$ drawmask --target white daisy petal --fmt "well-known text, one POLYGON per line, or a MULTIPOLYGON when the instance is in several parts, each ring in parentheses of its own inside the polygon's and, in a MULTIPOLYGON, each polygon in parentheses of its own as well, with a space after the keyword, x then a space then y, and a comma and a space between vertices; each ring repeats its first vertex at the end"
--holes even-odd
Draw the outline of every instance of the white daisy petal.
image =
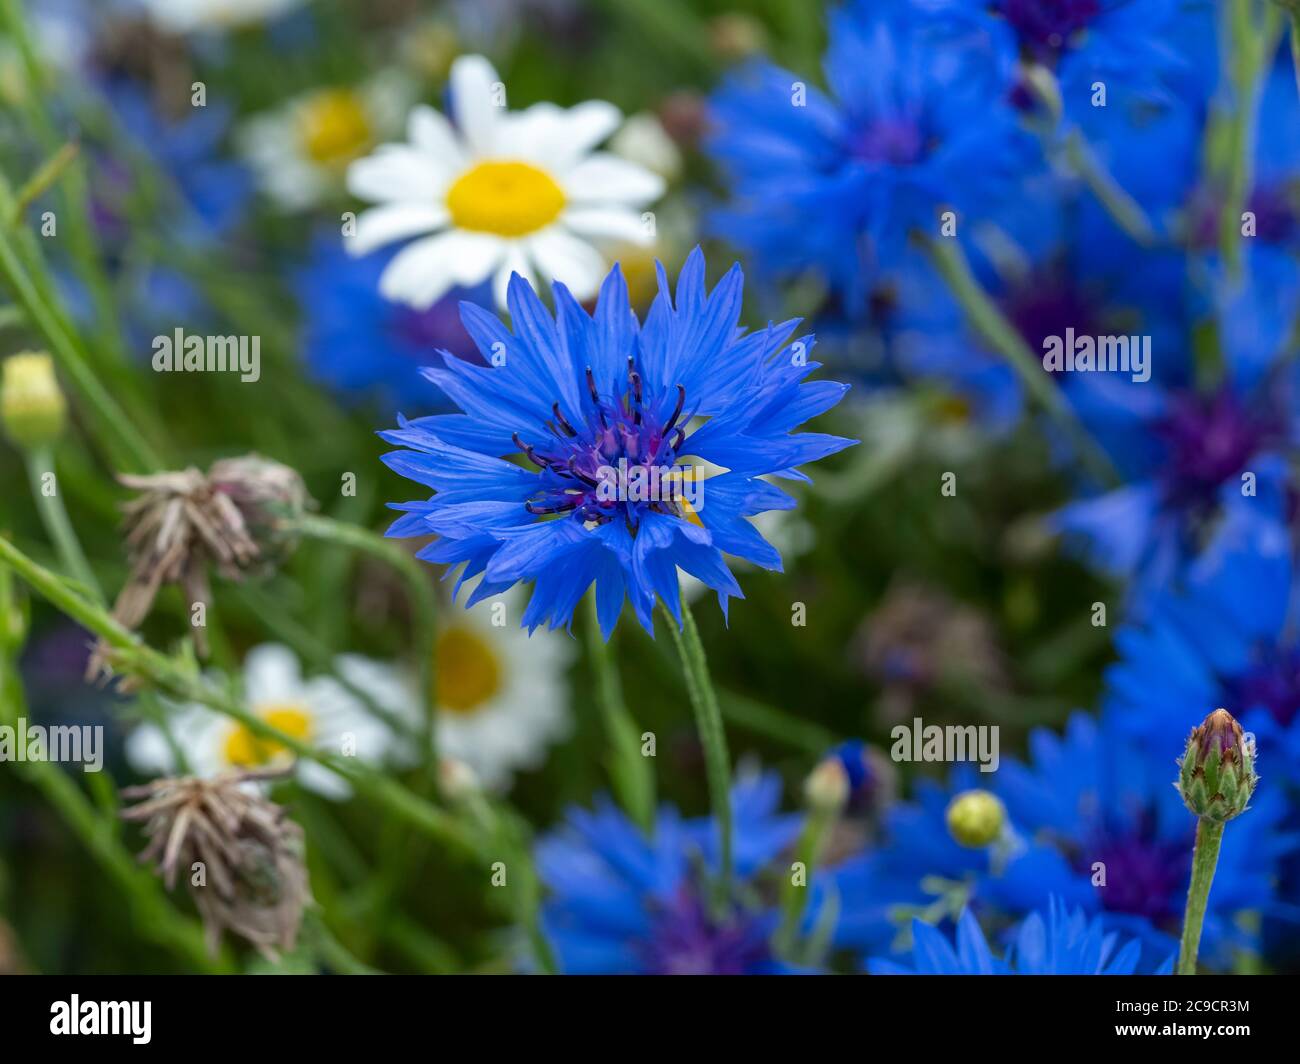
POLYGON ((551 279, 565 284, 577 300, 584 300, 596 294, 606 272, 606 264, 602 255, 590 244, 557 226, 553 226, 527 239, 527 251, 541 273, 551 279))
POLYGON ((413 146, 430 155, 450 168, 461 168, 464 164, 464 155, 451 125, 441 113, 427 105, 419 105, 412 110, 407 121, 408 138, 413 146))
POLYGON ((271 704, 292 704, 302 701, 302 679, 298 659, 288 647, 278 644, 263 644, 248 651, 244 665, 244 690, 247 701, 255 708, 271 704))
POLYGON ((555 155, 557 166, 568 166, 606 140, 618 127, 622 119, 622 113, 617 107, 605 101, 593 100, 581 103, 564 112, 562 124, 562 152, 555 155))
POLYGON ((415 241, 397 254, 386 268, 380 279, 380 292, 387 298, 404 302, 417 309, 427 309, 456 284, 469 285, 476 284, 492 273, 504 252, 505 242, 490 234, 449 231, 415 241))
POLYGON ((565 211, 560 220, 566 229, 585 237, 611 239, 640 244, 650 244, 655 237, 642 218, 642 212, 619 206, 574 207, 565 211))
POLYGON ((498 108, 493 97, 493 88, 500 82, 496 72, 487 58, 476 55, 460 56, 453 64, 450 73, 452 103, 458 127, 473 154, 484 156, 494 153, 498 108))
POLYGON ((657 199, 664 192, 665 184, 661 177, 640 166, 606 153, 594 153, 563 176, 563 187, 570 200, 576 203, 599 203, 622 202, 633 205, 640 205, 657 199))
POLYGON ((345 247, 352 255, 361 256, 392 242, 436 230, 446 225, 450 216, 448 210, 440 204, 423 204, 400 202, 372 208, 363 212, 357 217, 355 234, 344 238, 345 247))
POLYGON ((407 146, 394 144, 381 146, 375 153, 350 164, 347 174, 347 189, 360 199, 378 202, 388 202, 409 199, 426 202, 437 199, 454 172, 430 155, 407 146))
POLYGON ((493 291, 496 304, 500 307, 506 307, 508 287, 512 274, 517 273, 531 286, 536 287, 534 274, 521 247, 517 243, 510 245, 504 261, 497 271, 493 279, 493 291))

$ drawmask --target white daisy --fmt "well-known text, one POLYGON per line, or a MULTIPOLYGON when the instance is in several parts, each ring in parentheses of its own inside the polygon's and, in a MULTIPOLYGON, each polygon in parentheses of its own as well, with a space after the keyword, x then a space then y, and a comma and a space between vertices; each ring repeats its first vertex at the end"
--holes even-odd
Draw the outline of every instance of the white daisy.
POLYGON ((275 18, 306 2, 306 0, 143 0, 155 24, 166 30, 181 34, 213 29, 226 29, 275 18))
POLYGON ((408 78, 396 73, 385 73, 358 87, 322 87, 296 96, 272 111, 249 118, 239 129, 236 141, 268 196, 286 210, 303 210, 343 191, 347 167, 399 130, 415 94, 408 78))
POLYGON ((608 102, 589 101, 567 110, 545 102, 515 113, 504 109, 504 89, 490 63, 480 55, 458 57, 450 70, 451 98, 455 127, 431 106, 417 106, 408 117, 408 144, 387 144, 349 167, 348 188, 359 198, 379 204, 357 217, 355 232, 346 239, 351 252, 360 256, 391 242, 419 236, 391 259, 380 280, 381 294, 424 310, 455 285, 471 286, 491 277, 498 305, 505 306, 506 287, 513 271, 533 282, 537 275, 566 284, 578 300, 593 297, 607 270, 607 260, 593 241, 649 242, 654 234, 642 220, 642 208, 663 193, 663 178, 636 164, 593 148, 617 129, 622 113, 608 102))
MULTIPOLYGON (((267 643, 248 652, 243 668, 243 696, 252 713, 284 732, 334 754, 356 757, 374 765, 382 762, 392 753, 410 749, 391 728, 340 682, 331 676, 303 677, 298 660, 288 647, 267 643)), ((206 778, 232 768, 290 763, 292 756, 282 745, 255 736, 247 727, 200 705, 185 705, 173 713, 169 722, 171 732, 192 773, 206 778)), ((400 719, 410 719, 409 690, 397 670, 355 658, 339 671, 382 707, 391 708, 400 719)), ((138 771, 161 775, 174 774, 178 768, 168 741, 157 724, 144 723, 131 732, 126 745, 127 758, 138 771)), ((331 798, 346 798, 350 793, 349 785, 332 771, 314 762, 299 760, 296 777, 306 787, 331 798)))
POLYGON ((574 658, 570 640, 560 634, 540 631, 530 637, 519 625, 524 599, 507 593, 446 616, 439 631, 435 659, 435 697, 438 713, 437 739, 440 756, 465 763, 487 789, 507 787, 515 770, 538 767, 544 760, 549 745, 570 733, 566 670, 574 658))

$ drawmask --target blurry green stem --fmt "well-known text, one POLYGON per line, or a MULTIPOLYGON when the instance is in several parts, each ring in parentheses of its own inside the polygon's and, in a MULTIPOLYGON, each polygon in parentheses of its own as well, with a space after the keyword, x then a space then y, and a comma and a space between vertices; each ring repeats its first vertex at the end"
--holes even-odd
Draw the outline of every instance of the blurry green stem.
POLYGON ((63 565, 71 577, 81 583, 96 601, 101 603, 105 601, 103 592, 86 558, 63 504, 63 494, 55 480, 52 492, 46 493, 43 481, 45 474, 54 472, 53 454, 49 446, 43 445, 27 449, 25 456, 32 494, 42 521, 63 565))
POLYGON ((1297 81, 1297 90, 1300 94, 1300 9, 1295 9, 1290 16, 1290 39, 1294 73, 1297 81))
POLYGON ((145 645, 101 607, 84 598, 61 577, 31 560, 4 537, 0 537, 0 563, 10 566, 31 587, 60 610, 105 641, 112 650, 110 661, 119 671, 149 681, 180 701, 198 702, 244 725, 257 737, 276 742, 303 759, 318 762, 352 784, 358 791, 441 842, 480 860, 484 857, 479 841, 455 817, 357 759, 328 753, 267 723, 224 692, 156 650, 145 645))
POLYGON ((655 782, 649 759, 642 756, 640 734, 634 720, 625 703, 616 664, 603 638, 598 619, 594 590, 589 599, 591 610, 586 627, 588 651, 597 684, 597 699, 602 710, 611 748, 611 774, 614 787, 624 808, 648 837, 653 834, 655 815, 655 782))
POLYGON ((1177 968, 1178 975, 1195 975, 1198 951, 1209 894, 1217 864, 1225 824, 1200 817, 1198 821, 1192 864, 1192 873, 1187 900, 1177 968))
POLYGON ((719 878, 717 893, 720 900, 729 899, 732 873, 732 815, 730 794, 731 784, 730 760, 722 717, 710 676, 705 653, 693 615, 684 597, 681 602, 683 625, 681 632, 666 605, 662 608, 667 620, 667 627, 680 659, 689 696, 694 712, 697 730, 704 752, 708 785, 719 842, 719 878))
POLYGON ((0 225, 0 275, 31 323, 45 338, 52 354, 72 384, 77 396, 92 409, 102 440, 109 449, 110 459, 121 469, 132 465, 138 471, 154 471, 162 467, 159 458, 91 368, 74 337, 65 328, 57 313, 47 304, 25 268, 8 232, 0 225))
POLYGON ((1080 459, 1099 480, 1111 484, 1116 477, 1109 460, 1083 428, 1039 360, 975 278, 963 250, 955 238, 921 238, 922 243, 936 269, 961 307, 970 324, 996 352, 1007 361, 1029 394, 1033 396, 1069 437, 1080 459))
POLYGON ((1099 161, 1085 140, 1077 126, 1067 135, 1065 145, 1066 157, 1074 171, 1083 179, 1098 200, 1124 232, 1140 245, 1150 246, 1155 242, 1156 234, 1140 205, 1125 191, 1099 161))
POLYGON ((435 674, 437 608, 434 590, 429 576, 414 557, 395 543, 367 529, 317 515, 307 515, 296 520, 294 528, 302 536, 336 544, 367 554, 385 563, 403 576, 409 593, 414 621, 413 653, 418 664, 421 685, 420 694, 425 710, 425 734, 423 738, 426 765, 437 765, 435 674))
POLYGON ((793 873, 783 879, 781 889, 781 921, 775 940, 776 949, 783 956, 790 957, 794 951, 812 883, 813 872, 823 852, 826 840, 837 816, 837 811, 823 806, 814 805, 807 814, 795 851, 795 861, 803 865, 803 885, 796 885, 793 873))

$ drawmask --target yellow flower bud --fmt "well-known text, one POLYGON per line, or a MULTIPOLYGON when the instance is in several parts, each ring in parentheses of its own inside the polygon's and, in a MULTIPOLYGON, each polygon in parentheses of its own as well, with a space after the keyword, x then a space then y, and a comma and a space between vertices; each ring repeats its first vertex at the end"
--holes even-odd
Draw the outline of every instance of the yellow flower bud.
POLYGON ((46 353, 24 352, 10 357, 4 361, 0 379, 0 418, 7 436, 19 447, 29 448, 52 443, 62 434, 66 421, 66 402, 58 383, 50 356, 46 353))

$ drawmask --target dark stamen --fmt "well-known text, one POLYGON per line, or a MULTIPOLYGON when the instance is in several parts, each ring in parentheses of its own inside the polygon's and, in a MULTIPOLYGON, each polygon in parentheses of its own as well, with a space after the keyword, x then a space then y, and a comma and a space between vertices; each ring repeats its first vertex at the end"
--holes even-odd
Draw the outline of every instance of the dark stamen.
POLYGON ((540 506, 531 502, 526 502, 525 507, 526 511, 534 515, 541 515, 562 513, 574 510, 578 505, 578 500, 552 506, 540 506))
POLYGON ((564 416, 560 409, 558 401, 553 404, 552 410, 558 423, 562 427, 569 437, 577 437, 577 433, 564 416))
POLYGON ((662 432, 665 436, 672 429, 682 412, 686 392, 683 384, 677 384, 678 396, 675 408, 672 415, 664 425, 662 432))

